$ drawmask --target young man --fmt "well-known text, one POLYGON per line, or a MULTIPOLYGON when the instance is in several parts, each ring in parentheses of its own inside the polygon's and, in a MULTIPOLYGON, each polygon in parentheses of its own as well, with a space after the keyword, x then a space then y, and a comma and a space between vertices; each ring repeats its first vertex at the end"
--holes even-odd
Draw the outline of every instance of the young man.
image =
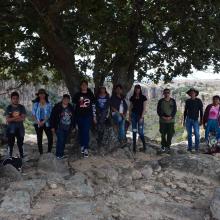
POLYGON ((110 106, 112 113, 112 117, 114 122, 118 127, 118 139, 120 143, 124 145, 126 142, 126 137, 125 124, 125 120, 128 108, 127 104, 123 95, 123 89, 121 85, 119 84, 115 86, 114 92, 110 100, 110 106))
POLYGON ((166 88, 165 90, 164 88, 163 94, 164 98, 160 99, 157 106, 157 113, 160 118, 159 121, 160 125, 161 141, 161 148, 162 152, 163 152, 167 151, 169 154, 173 135, 174 135, 175 131, 174 127, 175 121, 175 117, 177 109, 176 105, 176 101, 172 98, 170 96, 170 89, 166 88))
POLYGON ((53 109, 52 110, 50 121, 51 129, 54 134, 56 133, 57 138, 56 151, 56 155, 57 159, 62 159, 64 156, 64 150, 66 142, 66 141, 71 130, 75 125, 74 120, 74 111, 73 107, 70 103, 70 97, 68 94, 64 94, 66 95, 63 95, 62 101, 55 105, 53 109))
POLYGON ((186 92, 190 97, 190 98, 186 100, 185 104, 184 117, 183 125, 187 127, 186 128, 188 136, 188 149, 186 149, 190 152, 192 152, 192 128, 194 129, 195 139, 195 151, 198 152, 199 150, 200 137, 199 130, 199 126, 202 125, 203 119, 203 105, 202 100, 196 97, 199 95, 199 91, 193 88, 192 88, 186 92), (200 121, 198 120, 199 118, 200 115, 200 121))
POLYGON ((23 148, 23 143, 24 139, 25 131, 23 123, 25 119, 26 115, 26 111, 24 106, 20 104, 19 103, 19 96, 18 92, 12 92, 11 97, 11 103, 7 108, 5 112, 6 119, 7 125, 8 123, 7 130, 7 134, 9 150, 9 156, 12 157, 13 155, 13 149, 15 142, 15 137, 17 140, 17 145, 19 150, 20 158, 22 158, 24 157, 23 148))

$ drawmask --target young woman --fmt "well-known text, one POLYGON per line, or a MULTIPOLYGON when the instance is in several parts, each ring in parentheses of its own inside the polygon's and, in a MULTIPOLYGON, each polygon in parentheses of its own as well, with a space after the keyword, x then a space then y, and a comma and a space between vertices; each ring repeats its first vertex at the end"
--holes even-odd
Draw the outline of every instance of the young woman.
POLYGON ((92 120, 95 124, 96 122, 96 116, 95 99, 94 95, 90 89, 88 87, 88 82, 84 80, 83 82, 82 80, 80 87, 80 91, 74 95, 73 100, 74 105, 75 103, 75 109, 76 123, 78 126, 79 135, 79 139, 81 147, 81 153, 85 156, 83 157, 88 157, 89 133, 92 124, 92 120))
POLYGON ((123 89, 121 85, 120 84, 115 86, 114 92, 110 100, 110 105, 112 113, 112 116, 113 120, 118 127, 119 129, 118 137, 119 141, 121 144, 125 144, 126 142, 126 137, 125 124, 125 120, 128 108, 127 104, 123 95, 123 89))
POLYGON ((219 116, 220 110, 220 96, 217 95, 213 97, 213 102, 206 107, 205 112, 203 118, 203 125, 205 129, 205 138, 207 143, 208 143, 209 133, 211 132, 215 132, 216 134, 216 138, 218 142, 219 145, 220 143, 220 114, 219 116))
POLYGON ((96 103, 97 117, 97 121, 98 139, 98 143, 101 144, 102 142, 103 137, 104 133, 105 122, 108 116, 109 112, 109 99, 110 99, 106 89, 104 86, 101 86, 98 91, 98 93, 96 99, 96 103))
POLYGON ((130 99, 130 111, 129 109, 130 116, 130 120, 132 124, 133 140, 133 151, 136 152, 136 143, 137 133, 138 133, 143 144, 143 149, 141 150, 145 151, 146 149, 146 145, 144 135, 144 115, 146 111, 147 98, 142 93, 141 86, 139 85, 135 85, 134 90, 134 92, 130 99))
POLYGON ((63 95, 62 101, 55 105, 52 111, 50 121, 51 129, 54 134, 56 134, 57 138, 56 149, 56 155, 57 159, 62 159, 64 156, 64 151, 66 142, 69 134, 71 130, 75 125, 74 116, 74 111, 73 107, 70 103, 70 97, 68 94, 64 94, 66 95, 63 95))
POLYGON ((33 102, 32 114, 34 121, 34 125, 37 136, 37 140, 39 152, 41 154, 43 154, 43 144, 42 146, 43 131, 44 131, 47 137, 48 143, 48 152, 51 152, 53 143, 53 137, 49 122, 50 114, 51 116, 52 107, 49 101, 48 100, 48 95, 44 89, 40 89, 36 95, 37 97, 33 102))

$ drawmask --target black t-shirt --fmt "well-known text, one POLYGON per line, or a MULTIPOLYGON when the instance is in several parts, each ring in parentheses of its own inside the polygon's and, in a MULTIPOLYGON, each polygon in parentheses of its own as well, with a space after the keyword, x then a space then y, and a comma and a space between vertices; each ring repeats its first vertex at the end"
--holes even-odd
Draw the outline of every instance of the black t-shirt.
POLYGON ((203 116, 203 104, 201 100, 202 99, 197 98, 195 99, 191 99, 191 98, 186 100, 185 105, 184 118, 188 117, 189 118, 194 120, 198 120, 199 116, 199 112, 200 114, 200 120, 202 120, 203 116))
POLYGON ((62 111, 60 117, 60 128, 62 128, 64 130, 69 130, 72 122, 72 112, 70 108, 69 107, 63 108, 62 106, 62 111))
POLYGON ((92 92, 90 91, 86 92, 88 93, 81 93, 83 92, 76 93, 74 97, 73 98, 73 102, 76 106, 76 115, 79 116, 87 116, 91 115, 92 116, 95 110, 93 109, 95 104, 95 98, 92 92))
POLYGON ((131 104, 132 102, 132 112, 136 113, 137 114, 139 115, 137 116, 141 116, 141 115, 143 111, 143 103, 147 100, 146 96, 142 95, 138 98, 137 98, 134 96, 133 95, 130 99, 131 104))

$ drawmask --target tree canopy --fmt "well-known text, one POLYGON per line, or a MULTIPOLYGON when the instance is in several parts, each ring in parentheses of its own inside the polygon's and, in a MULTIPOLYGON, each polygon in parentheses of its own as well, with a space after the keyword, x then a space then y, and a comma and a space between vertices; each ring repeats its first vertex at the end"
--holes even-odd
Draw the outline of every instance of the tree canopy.
POLYGON ((47 81, 60 79, 64 80, 71 94, 75 92, 81 79, 90 71, 93 75, 94 81, 96 86, 103 83, 106 78, 112 80, 114 84, 122 83, 126 90, 130 88, 136 73, 138 81, 145 77, 157 82, 161 79, 167 82, 177 75, 186 76, 191 73, 193 67, 201 71, 211 65, 218 74, 220 70, 220 0, 120 0, 6 0, 0 2, 0 79, 14 78, 23 82, 40 81, 47 81), (51 70, 49 76, 47 70, 51 70))

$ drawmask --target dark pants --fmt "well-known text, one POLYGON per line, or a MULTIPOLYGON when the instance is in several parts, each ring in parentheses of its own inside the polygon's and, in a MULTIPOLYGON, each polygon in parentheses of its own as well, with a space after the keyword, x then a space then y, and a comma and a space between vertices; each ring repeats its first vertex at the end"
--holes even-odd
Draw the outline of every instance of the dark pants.
POLYGON ((160 125, 161 141, 161 146, 165 147, 169 147, 171 146, 172 138, 175 132, 174 127, 174 123, 161 123, 160 121, 160 125))
POLYGON ((64 155, 64 151, 66 142, 69 134, 69 130, 60 129, 58 128, 56 132, 57 139, 56 148, 56 156, 59 157, 63 157, 64 155))
POLYGON ((89 141, 89 133, 92 123, 92 117, 90 116, 78 116, 76 121, 78 126, 79 138, 80 146, 83 147, 85 148, 83 149, 88 149, 89 141))
POLYGON ((97 125, 98 139, 98 143, 102 143, 103 138, 105 129, 105 124, 108 113, 108 111, 104 110, 102 111, 98 111, 97 114, 97 125))
POLYGON ((47 137, 48 143, 48 152, 51 152, 53 144, 53 135, 50 127, 46 127, 46 125, 45 125, 42 127, 38 127, 38 125, 34 124, 36 125, 34 125, 37 136, 37 140, 39 152, 41 154, 43 154, 43 147, 42 143, 43 135, 43 131, 44 131, 47 137))
POLYGON ((17 141, 17 145, 19 150, 20 157, 23 158, 24 154, 23 156, 23 148, 24 136, 20 134, 20 133, 19 129, 17 129, 12 133, 8 132, 7 135, 8 140, 9 152, 9 156, 12 157, 13 153, 13 149, 15 142, 15 137, 17 141))

